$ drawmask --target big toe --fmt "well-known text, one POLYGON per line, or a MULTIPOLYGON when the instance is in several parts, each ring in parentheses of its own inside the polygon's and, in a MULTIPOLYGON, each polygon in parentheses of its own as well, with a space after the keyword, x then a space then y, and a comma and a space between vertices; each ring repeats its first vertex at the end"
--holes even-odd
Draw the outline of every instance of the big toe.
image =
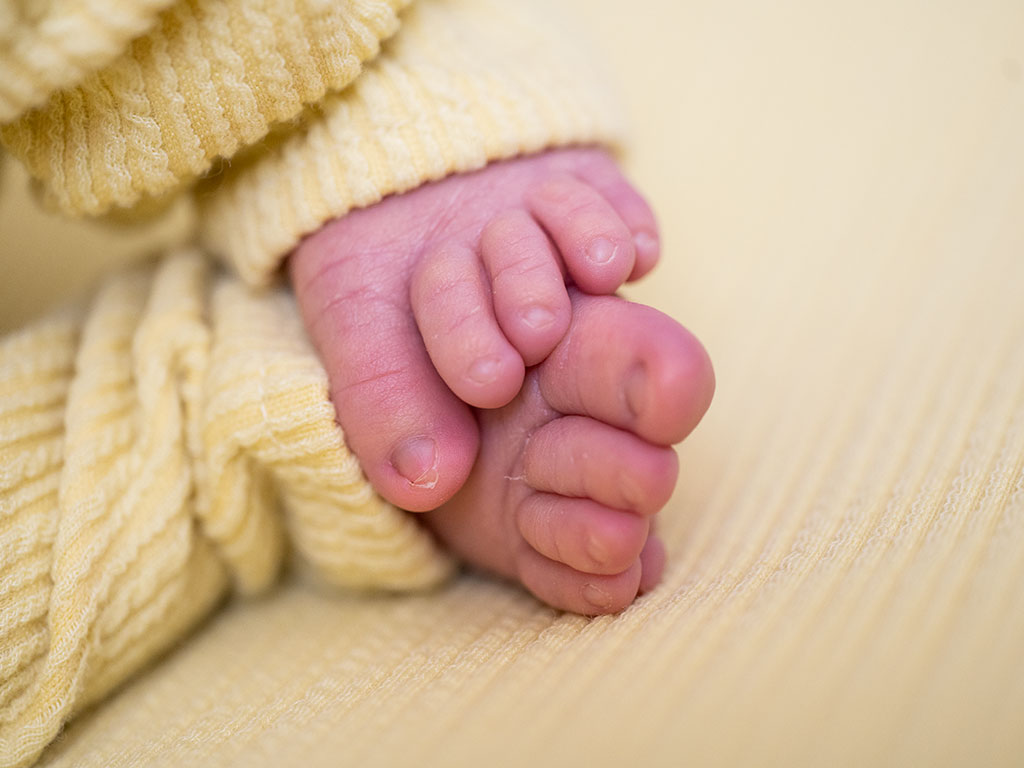
POLYGON ((338 279, 323 279, 324 267, 300 246, 290 263, 296 295, 307 326, 328 373, 331 395, 347 442, 374 488, 385 498, 401 508, 420 512, 438 507, 459 490, 472 468, 479 442, 477 426, 469 408, 454 395, 434 371, 411 314, 392 299, 397 286, 371 288, 348 275, 356 284, 338 279))
POLYGON ((710 404, 714 390, 714 375, 710 360, 701 343, 675 320, 654 309, 613 297, 589 296, 572 291, 573 317, 568 333, 538 370, 540 392, 550 406, 561 413, 584 415, 631 432, 653 444, 670 445, 684 439, 700 421, 710 404))

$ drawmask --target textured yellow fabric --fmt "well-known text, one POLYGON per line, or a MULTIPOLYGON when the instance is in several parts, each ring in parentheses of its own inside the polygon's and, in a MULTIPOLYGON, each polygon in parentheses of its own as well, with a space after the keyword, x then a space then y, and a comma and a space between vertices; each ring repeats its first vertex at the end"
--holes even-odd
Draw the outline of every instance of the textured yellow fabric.
POLYGON ((103 214, 113 208, 151 210, 207 172, 213 177, 197 188, 202 242, 212 252, 227 259, 249 283, 267 283, 285 252, 326 220, 450 173, 478 168, 488 161, 556 145, 617 139, 620 121, 590 61, 564 33, 566 21, 540 3, 491 0, 425 0, 405 13, 404 30, 385 55, 360 77, 365 62, 379 55, 381 41, 399 29, 397 11, 410 0, 263 0, 181 0, 162 13, 158 27, 135 41, 126 52, 77 86, 53 93, 46 104, 0 130, 5 147, 24 162, 51 204, 69 214, 103 214))
POLYGON ((253 156, 236 158, 197 192, 202 242, 210 251, 228 259, 244 279, 254 283, 265 282, 294 243, 330 219, 450 173, 480 168, 484 163, 556 145, 616 140, 622 120, 614 111, 604 82, 592 72, 592 62, 566 34, 562 15, 547 7, 539 14, 532 3, 497 0, 436 0, 414 4, 404 16, 403 32, 389 43, 386 56, 374 62, 349 90, 325 99, 306 115, 303 125, 254 151, 253 156))
MULTIPOLYGON (((1024 324, 1019 291, 1024 281, 1024 10, 1016 0, 930 2, 883 0, 849 3, 674 0, 567 0, 597 30, 633 122, 629 167, 660 213, 667 255, 655 279, 629 293, 670 311, 705 340, 717 367, 719 390, 707 419, 681 448, 680 489, 659 519, 670 552, 665 584, 619 617, 590 621, 549 611, 511 586, 465 576, 440 593, 371 600, 320 594, 293 583, 263 600, 234 603, 182 647, 71 725, 44 755, 40 765, 68 768, 122 766, 557 765, 1018 766, 1024 747, 1024 414, 1024 324)), ((0 237, 3 259, 43 259, 48 251, 14 254, 0 237)))
MULTIPOLYGON (((157 28, 135 41, 122 55, 75 87, 53 92, 46 104, 0 130, 5 144, 43 184, 48 198, 64 212, 94 214, 131 206, 143 198, 163 195, 209 169, 214 157, 230 157, 239 149, 262 139, 273 124, 294 118, 303 107, 352 82, 364 61, 378 54, 380 40, 398 29, 397 10, 409 0, 179 0, 161 15, 157 28)), ((88 36, 89 28, 78 28, 75 34, 88 36)))
POLYGON ((155 22, 159 12, 174 0, 1 0, 0 5, 0 124, 13 120, 27 109, 38 106, 55 89, 72 86, 119 55, 128 41, 148 30, 155 22))
POLYGON ((346 451, 327 396, 327 379, 306 339, 289 295, 281 291, 254 295, 230 279, 210 275, 207 260, 185 252, 109 281, 87 312, 66 312, 0 342, 0 634, 0 765, 20 765, 32 760, 74 712, 100 697, 203 617, 231 585, 245 595, 265 590, 279 572, 289 539, 306 570, 328 584, 352 588, 415 589, 437 584, 450 566, 413 518, 382 502, 366 484, 356 460, 346 451))
MULTIPOLYGON (((282 288, 255 293, 234 276, 217 275, 205 253, 192 249, 110 279, 86 309, 64 311, 0 342, 0 759, 3 767, 30 764, 68 719, 178 640, 229 591, 256 595, 274 583, 287 552, 319 582, 352 589, 416 590, 438 584, 452 566, 415 521, 377 498, 346 449, 327 395, 326 377, 307 341, 294 306, 282 288)), ((80 66, 25 85, 64 84, 40 106, 0 129, 6 144, 65 212, 99 214, 113 207, 151 207, 160 196, 192 194, 189 185, 219 157, 227 158, 214 180, 197 189, 207 240, 226 243, 222 252, 250 282, 265 282, 298 238, 332 216, 457 170, 540 147, 612 137, 615 123, 585 64, 550 31, 499 1, 427 0, 405 20, 399 41, 352 88, 342 92, 397 27, 402 0, 265 0, 178 0, 120 55, 82 77, 80 66), (223 231, 231 226, 251 229, 246 240, 223 231)), ((55 4, 47 11, 76 36, 92 34, 79 6, 55 4)))
POLYGON ((510 586, 465 576, 440 593, 371 601, 320 595, 294 583, 262 602, 235 603, 180 649, 93 712, 75 721, 41 760, 49 768, 131 765, 304 766, 482 765, 819 766, 1019 766, 1024 749, 1024 326, 1020 287, 1024 282, 1024 10, 1019 2, 872 0, 860 3, 571 0, 594 26, 623 90, 634 128, 629 167, 660 213, 667 253, 656 278, 629 293, 670 311, 704 339, 716 364, 719 392, 705 421, 682 447, 679 491, 659 519, 670 552, 665 584, 621 616, 590 621, 549 611, 510 586))

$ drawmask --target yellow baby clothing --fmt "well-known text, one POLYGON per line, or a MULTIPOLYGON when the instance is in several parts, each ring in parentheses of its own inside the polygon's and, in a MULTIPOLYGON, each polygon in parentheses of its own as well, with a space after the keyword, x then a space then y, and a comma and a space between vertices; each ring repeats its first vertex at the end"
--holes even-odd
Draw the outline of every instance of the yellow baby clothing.
POLYGON ((413 519, 382 501, 366 483, 335 422, 324 373, 301 327, 291 295, 273 279, 281 260, 301 237, 344 212, 451 173, 552 145, 613 140, 618 125, 601 83, 542 5, 487 0, 376 0, 181 0, 175 1, 53 0, 38 7, 7 1, 0 11, 0 134, 7 150, 28 166, 47 202, 73 215, 137 215, 186 196, 196 213, 196 244, 109 279, 89 303, 64 310, 0 342, 0 767, 30 765, 73 713, 99 698, 182 635, 231 591, 255 594, 271 585, 286 557, 321 581, 344 587, 404 590, 435 586, 451 571, 451 563, 413 519), (229 272, 208 258, 210 253, 229 263, 229 272))

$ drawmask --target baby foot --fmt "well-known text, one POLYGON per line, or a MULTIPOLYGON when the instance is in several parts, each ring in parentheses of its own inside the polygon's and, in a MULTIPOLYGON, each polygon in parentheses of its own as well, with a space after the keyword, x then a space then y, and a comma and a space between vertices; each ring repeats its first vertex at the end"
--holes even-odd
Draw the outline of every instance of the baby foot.
POLYGON ((453 176, 336 219, 302 242, 290 258, 289 269, 303 318, 329 374, 332 398, 348 442, 376 490, 399 507, 416 511, 434 509, 462 487, 477 452, 479 433, 470 407, 495 408, 509 403, 522 387, 526 368, 543 360, 563 337, 571 319, 567 280, 590 294, 608 293, 651 270, 658 258, 657 227, 651 210, 604 151, 572 148, 495 164, 471 174, 453 176))
POLYGON ((557 608, 590 615, 618 612, 660 580, 664 561, 663 547, 650 530, 653 515, 669 500, 677 475, 677 457, 669 445, 683 439, 701 419, 711 400, 715 382, 709 359, 698 341, 673 320, 655 310, 614 297, 586 296, 572 291, 573 313, 569 331, 545 361, 529 371, 522 392, 505 408, 479 412, 481 451, 467 483, 449 502, 422 518, 445 544, 471 563, 520 582, 540 599, 557 608))

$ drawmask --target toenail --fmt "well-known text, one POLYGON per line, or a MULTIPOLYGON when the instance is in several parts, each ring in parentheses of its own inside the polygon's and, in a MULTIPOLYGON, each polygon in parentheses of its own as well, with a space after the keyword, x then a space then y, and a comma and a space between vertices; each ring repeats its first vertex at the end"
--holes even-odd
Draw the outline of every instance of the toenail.
POLYGON ((642 493, 640 485, 636 482, 632 474, 627 471, 623 471, 619 478, 619 486, 622 497, 626 504, 625 508, 638 512, 641 511, 641 505, 642 493))
POLYGON ((612 604, 612 598, 607 592, 594 584, 588 583, 582 588, 582 596, 592 606, 600 610, 607 610, 612 604))
POLYGON ((499 357, 495 356, 488 356, 475 361, 469 369, 467 375, 469 379, 478 384, 488 384, 494 381, 498 376, 501 366, 501 361, 499 357))
POLYGON ((414 486, 425 488, 433 488, 438 480, 436 444, 430 437, 417 437, 409 440, 398 447, 392 455, 391 462, 396 471, 414 486))
POLYGON ((604 565, 608 559, 608 550, 601 538, 591 533, 587 538, 586 546, 588 555, 596 565, 604 565))
POLYGON ((637 364, 628 376, 625 388, 625 399, 628 410, 634 419, 638 418, 643 412, 646 401, 647 379, 645 367, 641 364, 637 364))
POLYGON ((616 245, 606 238, 600 237, 592 241, 587 250, 587 258, 592 262, 596 264, 603 264, 607 263, 615 256, 618 249, 616 245))
POLYGON ((635 247, 637 252, 648 253, 655 251, 657 248, 657 240, 651 233, 644 231, 640 231, 635 234, 633 238, 635 247))
POLYGON ((537 305, 533 305, 522 311, 521 316, 526 323, 533 328, 539 330, 546 328, 554 322, 555 318, 555 314, 547 308, 537 305))

